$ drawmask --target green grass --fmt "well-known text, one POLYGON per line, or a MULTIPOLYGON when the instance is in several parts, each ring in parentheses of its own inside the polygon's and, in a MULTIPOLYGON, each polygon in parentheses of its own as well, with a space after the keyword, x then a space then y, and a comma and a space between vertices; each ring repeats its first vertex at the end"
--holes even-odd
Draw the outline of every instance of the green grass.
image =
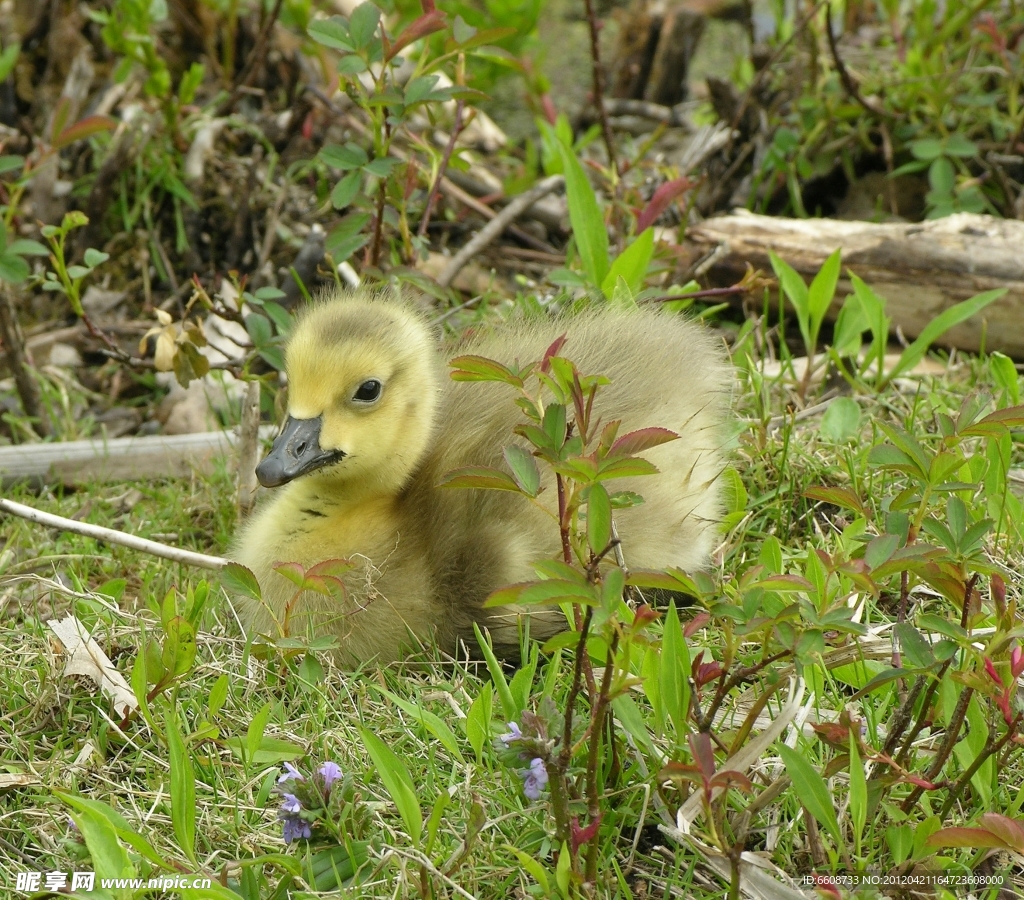
MULTIPOLYGON (((135 719, 122 729, 87 679, 62 677, 64 663, 44 622, 74 609, 128 680, 143 637, 161 638, 159 606, 168 590, 197 584, 202 572, 6 518, 3 527, 0 642, 0 774, 26 776, 25 783, 0 790, 0 867, 11 882, 18 871, 88 870, 93 867, 55 789, 108 803, 173 867, 224 876, 252 897, 271 897, 283 879, 302 897, 301 882, 288 882, 280 858, 241 868, 237 863, 273 853, 301 859, 306 842, 284 847, 273 788, 285 758, 309 772, 331 759, 353 778, 370 852, 356 897, 510 897, 542 894, 514 849, 541 863, 554 896, 558 891, 547 803, 529 801, 494 738, 508 729, 498 696, 479 761, 466 732, 471 710, 490 680, 485 667, 426 659, 389 669, 339 673, 328 656, 311 655, 290 667, 250 651, 218 582, 200 620, 195 660, 179 683, 150 702, 152 722, 135 719), (407 767, 425 823, 440 795, 448 796, 429 853, 412 845, 408 827, 363 744, 361 727, 379 737, 407 767), (174 813, 169 725, 172 708, 195 773, 195 864, 180 839, 181 811, 174 813), (483 809, 483 826, 457 867, 475 804, 483 809), (436 720, 411 715, 386 692, 436 716, 447 730, 439 736, 436 720), (220 709, 210 709, 210 695, 221 676, 227 676, 227 694, 220 709), (252 726, 266 707, 263 734, 252 726)), ((738 391, 734 465, 739 475, 714 576, 726 600, 745 571, 779 551, 786 571, 802 572, 815 548, 834 552, 850 539, 851 512, 804 496, 813 485, 850 487, 878 511, 897 493, 899 479, 867 461, 868 448, 882 438, 878 423, 898 424, 935 447, 939 415, 956 413, 967 394, 987 390, 998 398, 986 361, 962 358, 943 378, 903 379, 880 395, 856 394, 862 415, 855 435, 842 442, 823 435, 821 414, 771 427, 796 396, 798 385, 781 378, 766 384, 757 404, 748 384, 738 391)), ((618 777, 607 786, 601 842, 601 897, 721 897, 726 886, 697 854, 656 829, 672 821, 681 796, 669 783, 654 783, 660 763, 643 744, 619 741, 618 777)), ((774 796, 764 791, 784 773, 777 744, 760 751, 750 796, 734 791, 720 810, 727 832, 795 878, 810 871, 841 871, 854 849, 850 781, 838 747, 819 740, 807 724, 799 737, 789 729, 782 736, 825 781, 843 844, 821 824, 809 834, 810 800, 790 785, 774 796)), ((229 472, 214 477, 131 485, 106 484, 65 492, 14 490, 7 495, 42 509, 217 554, 225 552, 233 525, 234 496, 229 472), (123 497, 135 488, 143 495, 127 510, 123 497)), ((879 748, 908 682, 855 699, 854 689, 891 665, 891 628, 899 607, 898 581, 876 599, 864 594, 859 619, 872 632, 866 636, 832 633, 796 667, 806 679, 809 721, 830 722, 845 708, 867 721, 867 745, 879 748)), ((943 795, 929 793, 905 816, 896 809, 912 786, 887 784, 884 805, 869 813, 859 852, 864 867, 885 872, 896 866, 901 821, 923 836, 936 828, 943 795)), ((941 822, 969 826, 985 811, 1021 818, 1024 770, 1018 753, 1009 755, 987 784, 971 782, 941 822)), ((779 713, 793 668, 789 658, 730 692, 714 733, 728 747, 750 707, 778 680, 782 685, 752 729, 755 736, 779 713)), ((737 623, 712 604, 709 619, 689 637, 689 658, 722 659, 723 647, 736 646, 737 664, 755 663, 763 649, 754 639, 728 643, 737 623)), ((1020 600, 1024 521, 1007 513, 986 542, 985 555, 1008 571, 1007 600, 1020 600)), ((630 694, 649 726, 649 744, 685 764, 690 751, 656 726, 642 690, 630 694)), ((535 686, 550 684, 555 705, 563 703, 570 679, 567 656, 549 664, 541 657, 535 686)), ((923 612, 959 622, 959 610, 933 592, 912 593, 911 622, 923 612)), ((1001 721, 979 682, 970 730, 999 732, 1001 721)), ((938 739, 925 729, 904 765, 924 770, 938 739)), ((938 868, 965 872, 978 863, 974 850, 946 850, 938 868)), ((973 757, 967 749, 955 751, 942 776, 954 782, 973 757)), ((950 713, 948 692, 978 677, 971 670, 938 692, 939 716, 950 713)), ((1021 878, 1020 857, 999 860, 997 870, 1021 878)), ((983 613, 975 627, 994 627, 985 577, 983 613)), ((693 824, 696 838, 712 843, 706 816, 693 824)), ((971 507, 991 505, 992 489, 982 488, 971 507)), ((1012 443, 1011 467, 1023 465, 1020 441, 1012 443)), ((985 449, 973 438, 966 451, 972 460, 985 449)), ((715 686, 711 682, 698 696, 705 709, 715 686)), ((697 610, 681 610, 684 627, 697 610)))

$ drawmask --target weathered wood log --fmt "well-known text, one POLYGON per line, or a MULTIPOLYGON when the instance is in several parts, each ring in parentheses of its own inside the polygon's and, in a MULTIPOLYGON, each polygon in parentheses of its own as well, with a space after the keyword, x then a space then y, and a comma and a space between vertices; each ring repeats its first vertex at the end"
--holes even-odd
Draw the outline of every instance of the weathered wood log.
POLYGON ((937 343, 966 350, 997 350, 1024 360, 1024 222, 966 213, 918 223, 873 223, 820 219, 802 220, 763 216, 744 211, 707 220, 689 229, 688 238, 702 245, 717 245, 717 253, 705 273, 716 286, 736 283, 743 275, 747 263, 770 273, 770 249, 809 280, 832 251, 842 247, 843 274, 829 316, 833 319, 851 288, 847 273, 854 272, 887 300, 887 313, 906 336, 915 337, 933 318, 951 305, 983 291, 1004 287, 1008 292, 974 318, 950 330, 937 343))
MULTIPOLYGON (((148 436, 47 443, 37 443, 0 447, 0 480, 4 483, 32 478, 69 485, 93 481, 125 481, 187 476, 195 472, 206 474, 212 473, 216 457, 230 454, 237 440, 234 433, 218 431, 168 436, 148 436)), ((276 430, 271 427, 260 428, 261 437, 270 437, 276 430)))

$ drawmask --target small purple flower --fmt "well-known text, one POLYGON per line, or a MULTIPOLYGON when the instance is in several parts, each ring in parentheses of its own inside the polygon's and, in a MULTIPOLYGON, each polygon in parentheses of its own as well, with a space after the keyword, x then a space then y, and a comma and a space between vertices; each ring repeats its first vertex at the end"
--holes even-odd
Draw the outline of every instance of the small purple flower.
POLYGON ((513 742, 523 740, 523 735, 517 723, 513 722, 509 722, 508 725, 510 732, 499 736, 499 740, 507 747, 513 742))
POLYGON ((309 839, 312 833, 310 824, 297 816, 282 812, 279 814, 282 822, 283 834, 283 838, 286 844, 289 844, 300 839, 309 839))
POLYGON ((281 793, 284 800, 282 804, 282 810, 287 813, 296 814, 302 810, 302 805, 298 798, 293 794, 287 793, 281 793))
POLYGON ((328 792, 336 780, 341 777, 342 773, 340 767, 332 761, 326 761, 318 770, 318 771, 323 780, 324 787, 328 792))
POLYGON ((304 777, 298 769, 288 762, 284 762, 283 764, 285 771, 279 778, 277 783, 281 784, 289 780, 304 781, 304 777))
POLYGON ((525 795, 532 800, 539 799, 541 792, 548 783, 549 777, 543 760, 539 757, 532 760, 529 769, 521 770, 520 775, 524 780, 523 790, 525 795))

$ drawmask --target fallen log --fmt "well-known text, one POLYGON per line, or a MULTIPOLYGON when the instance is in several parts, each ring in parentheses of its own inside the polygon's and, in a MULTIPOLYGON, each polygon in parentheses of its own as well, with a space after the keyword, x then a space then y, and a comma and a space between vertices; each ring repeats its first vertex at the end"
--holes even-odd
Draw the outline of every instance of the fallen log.
POLYGON ((851 287, 847 272, 853 272, 887 300, 887 313, 907 337, 914 337, 943 310, 962 300, 991 289, 1005 288, 1007 293, 974 318, 950 330, 935 343, 971 351, 996 350, 1024 360, 1024 222, 966 213, 918 223, 873 223, 827 219, 790 219, 739 212, 710 219, 688 229, 688 238, 715 254, 704 272, 714 285, 733 285, 743 276, 747 263, 770 274, 769 249, 790 264, 809 281, 832 251, 842 247, 843 273, 828 318, 834 319, 851 287))
MULTIPOLYGON (((211 474, 216 458, 230 453, 237 440, 235 433, 219 431, 167 436, 145 436, 46 443, 36 443, 0 447, 0 482, 7 484, 27 478, 70 485, 90 482, 144 480, 187 476, 193 473, 211 474)), ((260 429, 261 438, 270 438, 277 429, 266 427, 260 429)))

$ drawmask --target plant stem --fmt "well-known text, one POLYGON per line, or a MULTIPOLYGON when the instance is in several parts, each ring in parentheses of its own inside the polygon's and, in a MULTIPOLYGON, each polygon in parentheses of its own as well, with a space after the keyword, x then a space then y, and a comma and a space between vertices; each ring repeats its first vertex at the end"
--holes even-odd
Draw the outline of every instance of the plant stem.
MULTIPOLYGON (((609 700, 609 691, 619 637, 618 629, 613 634, 607 653, 601 685, 591 713, 591 738, 587 762, 586 785, 588 805, 588 825, 598 822, 601 816, 601 789, 598 780, 598 766, 601 756, 601 747, 604 734, 604 722, 609 700)), ((600 845, 599 828, 595 832, 588 845, 585 868, 585 881, 595 885, 597 878, 597 868, 600 845)), ((588 606, 588 613, 592 610, 588 606)))
MULTIPOLYGON (((953 749, 960 732, 970 700, 974 692, 973 688, 967 687, 961 694, 952 716, 944 741, 936 755, 932 765, 924 777, 928 781, 933 782, 941 771, 953 749)), ((916 786, 903 802, 901 808, 903 812, 908 812, 920 797, 924 790, 921 786, 916 786)))
POLYGON ((593 99, 600 123, 603 138, 606 148, 610 167, 617 178, 620 173, 612 134, 606 108, 604 102, 604 75, 600 57, 599 39, 600 25, 597 19, 594 7, 593 0, 584 0, 587 20, 589 25, 593 76, 593 99))
POLYGON ((421 238, 425 237, 432 213, 440 188, 441 181, 444 177, 458 137, 463 127, 464 100, 460 98, 457 102, 455 116, 451 134, 443 155, 429 194, 423 215, 416 234, 421 238))
POLYGON ((972 763, 963 773, 950 790, 940 812, 940 819, 944 819, 957 799, 986 760, 1003 749, 1016 734, 1023 715, 1019 712, 1007 729, 1006 734, 997 742, 992 741, 991 735, 983 749, 972 763))

